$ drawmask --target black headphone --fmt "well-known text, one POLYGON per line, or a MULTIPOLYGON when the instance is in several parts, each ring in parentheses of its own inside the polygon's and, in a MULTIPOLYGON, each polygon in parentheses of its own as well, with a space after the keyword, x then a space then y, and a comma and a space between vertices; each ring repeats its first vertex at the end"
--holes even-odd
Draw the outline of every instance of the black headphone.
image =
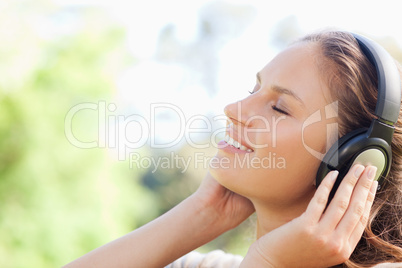
POLYGON ((317 187, 328 173, 333 170, 338 170, 339 174, 334 186, 329 196, 328 205, 333 197, 342 180, 348 171, 353 165, 358 163, 365 166, 370 165, 377 167, 377 172, 374 179, 379 181, 379 187, 381 186, 389 172, 392 160, 391 142, 394 131, 394 125, 398 119, 401 101, 401 88, 399 72, 393 59, 384 48, 375 42, 361 35, 353 34, 364 54, 375 67, 377 73, 378 83, 378 96, 375 110, 375 114, 378 118, 373 120, 369 128, 357 129, 341 137, 328 151, 324 157, 317 172, 316 179, 316 183, 317 187))

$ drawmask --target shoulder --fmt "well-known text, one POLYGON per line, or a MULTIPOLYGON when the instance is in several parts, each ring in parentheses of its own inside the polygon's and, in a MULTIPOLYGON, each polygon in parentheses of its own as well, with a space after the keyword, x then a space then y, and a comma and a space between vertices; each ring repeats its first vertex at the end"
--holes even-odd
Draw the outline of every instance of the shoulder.
POLYGON ((191 252, 177 260, 171 264, 164 268, 238 268, 243 259, 243 257, 239 255, 235 255, 226 253, 221 250, 215 250, 206 254, 202 254, 198 252, 191 252))

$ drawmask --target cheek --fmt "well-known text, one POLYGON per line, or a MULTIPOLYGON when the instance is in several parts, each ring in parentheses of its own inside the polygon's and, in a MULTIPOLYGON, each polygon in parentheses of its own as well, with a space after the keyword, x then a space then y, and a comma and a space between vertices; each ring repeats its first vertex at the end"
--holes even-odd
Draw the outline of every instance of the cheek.
POLYGON ((319 121, 312 124, 308 124, 308 121, 303 127, 303 140, 302 138, 303 145, 308 152, 316 158, 322 160, 325 154, 329 149, 334 142, 337 137, 338 129, 338 123, 335 121, 328 121, 322 120, 324 121, 319 121))
POLYGON ((286 200, 287 196, 293 196, 296 200, 306 194, 306 192, 310 191, 315 180, 316 173, 321 160, 314 152, 316 148, 321 149, 325 143, 325 139, 322 139, 321 135, 317 135, 317 132, 322 131, 322 126, 316 126, 313 128, 303 129, 302 124, 298 125, 294 122, 289 121, 289 123, 284 122, 282 125, 278 125, 277 132, 265 137, 269 142, 270 146, 256 152, 259 158, 270 157, 273 164, 270 169, 261 169, 254 171, 254 177, 258 183, 261 192, 257 195, 263 197, 261 189, 265 190, 265 198, 276 197, 276 198, 286 200), (308 146, 308 144, 312 145, 314 149, 308 146))
POLYGON ((325 129, 326 129, 326 125, 322 123, 318 123, 310 125, 300 124, 296 126, 296 124, 292 124, 292 126, 288 126, 284 125, 284 128, 277 132, 277 147, 275 151, 286 159, 287 167, 291 170, 300 171, 305 179, 307 175, 312 179, 316 174, 319 165, 325 153, 328 142, 325 129))

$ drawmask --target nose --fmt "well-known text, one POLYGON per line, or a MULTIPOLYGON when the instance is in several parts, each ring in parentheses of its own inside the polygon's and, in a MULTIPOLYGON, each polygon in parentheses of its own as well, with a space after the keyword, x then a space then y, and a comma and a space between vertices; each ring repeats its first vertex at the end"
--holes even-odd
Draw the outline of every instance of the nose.
POLYGON ((239 101, 232 103, 225 106, 224 111, 225 115, 229 118, 230 121, 235 122, 237 123, 235 124, 241 123, 242 118, 244 118, 245 117, 241 115, 242 110, 241 107, 241 102, 239 101))
POLYGON ((240 124, 244 126, 251 127, 252 120, 249 120, 252 115, 253 109, 249 109, 251 108, 252 101, 248 98, 229 104, 225 106, 224 111, 225 114, 230 120, 236 124, 240 124))

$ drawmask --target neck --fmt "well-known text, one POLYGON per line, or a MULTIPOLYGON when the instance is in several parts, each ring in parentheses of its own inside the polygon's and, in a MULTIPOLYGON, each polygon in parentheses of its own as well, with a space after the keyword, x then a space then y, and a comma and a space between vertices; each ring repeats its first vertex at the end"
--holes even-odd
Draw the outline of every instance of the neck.
POLYGON ((308 204, 312 197, 312 194, 302 202, 297 202, 293 205, 273 206, 268 205, 264 203, 253 202, 254 206, 256 210, 257 220, 257 239, 275 229, 283 225, 304 213, 306 209, 308 204))

